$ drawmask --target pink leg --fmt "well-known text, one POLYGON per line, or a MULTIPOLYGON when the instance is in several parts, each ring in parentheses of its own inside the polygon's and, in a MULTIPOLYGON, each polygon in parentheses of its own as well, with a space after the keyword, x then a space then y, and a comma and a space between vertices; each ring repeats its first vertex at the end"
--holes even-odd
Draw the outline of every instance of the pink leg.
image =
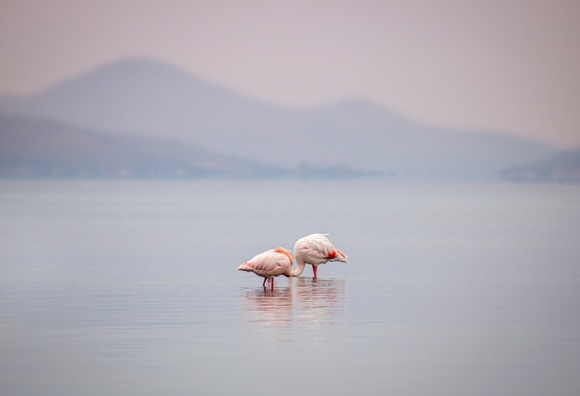
POLYGON ((271 290, 274 290, 274 278, 271 278, 271 290))
POLYGON ((265 277, 264 280, 263 285, 262 285, 265 289, 266 285, 265 287, 266 281, 269 279, 265 277))
POLYGON ((314 278, 317 278, 317 266, 314 266, 313 264, 313 268, 314 278))

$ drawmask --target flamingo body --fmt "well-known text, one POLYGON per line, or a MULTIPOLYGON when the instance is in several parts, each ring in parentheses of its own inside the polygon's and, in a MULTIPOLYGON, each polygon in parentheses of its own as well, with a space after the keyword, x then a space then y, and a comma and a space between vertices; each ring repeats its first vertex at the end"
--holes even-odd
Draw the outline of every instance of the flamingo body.
POLYGON ((264 277, 263 287, 265 287, 266 280, 271 279, 271 285, 273 289, 274 283, 273 278, 282 275, 288 277, 292 276, 292 269, 293 259, 290 251, 281 247, 269 250, 257 255, 250 260, 245 262, 238 267, 238 270, 243 271, 252 272, 259 276, 264 277))
POLYGON ((326 236, 327 234, 317 234, 319 233, 306 236, 297 241, 294 247, 294 255, 297 265, 297 269, 292 271, 292 276, 299 276, 304 270, 305 264, 309 264, 313 266, 314 278, 317 278, 317 266, 330 261, 334 261, 347 262, 348 256, 341 251, 335 248, 334 246, 326 236))

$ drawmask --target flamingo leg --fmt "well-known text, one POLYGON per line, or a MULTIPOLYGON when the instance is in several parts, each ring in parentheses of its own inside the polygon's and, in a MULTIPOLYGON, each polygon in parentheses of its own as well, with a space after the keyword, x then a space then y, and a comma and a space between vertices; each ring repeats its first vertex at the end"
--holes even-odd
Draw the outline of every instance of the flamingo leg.
POLYGON ((313 268, 314 278, 317 278, 317 266, 313 265, 313 268))
POLYGON ((266 285, 265 287, 266 282, 268 279, 269 278, 265 277, 262 285, 265 289, 266 285))
POLYGON ((271 278, 271 288, 273 291, 274 287, 274 278, 271 278))

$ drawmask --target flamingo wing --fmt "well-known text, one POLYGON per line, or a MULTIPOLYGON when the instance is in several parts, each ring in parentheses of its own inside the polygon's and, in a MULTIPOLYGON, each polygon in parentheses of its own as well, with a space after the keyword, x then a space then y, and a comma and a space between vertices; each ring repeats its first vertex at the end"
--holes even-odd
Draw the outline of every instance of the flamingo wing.
POLYGON ((300 254, 304 262, 311 264, 319 264, 330 260, 334 260, 342 254, 344 256, 341 252, 337 250, 324 234, 313 234, 299 240, 296 244, 295 249, 295 254, 300 254))
POLYGON ((297 264, 297 268, 292 271, 292 276, 299 276, 303 273, 306 263, 313 266, 314 279, 317 277, 317 267, 319 264, 323 264, 329 261, 335 261, 348 262, 346 254, 335 248, 325 235, 329 234, 320 234, 312 234, 299 239, 294 246, 294 253, 297 264))
POLYGON ((253 272, 256 274, 263 277, 273 277, 281 275, 291 271, 292 265, 291 255, 281 252, 277 249, 273 249, 259 254, 254 257, 250 260, 244 263, 237 268, 240 270, 253 272))

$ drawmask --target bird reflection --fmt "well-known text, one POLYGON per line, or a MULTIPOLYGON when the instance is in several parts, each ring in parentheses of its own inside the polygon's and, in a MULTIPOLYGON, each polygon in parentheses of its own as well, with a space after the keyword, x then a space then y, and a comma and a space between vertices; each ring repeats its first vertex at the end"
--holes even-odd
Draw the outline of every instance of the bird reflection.
POLYGON ((264 327, 277 328, 287 328, 293 325, 322 327, 334 325, 343 321, 345 312, 345 299, 346 281, 342 279, 317 279, 300 277, 291 279, 287 287, 268 290, 263 288, 247 289, 242 289, 241 296, 242 308, 248 322, 256 323, 264 327))
POLYGON ((241 297, 242 305, 244 311, 247 315, 250 322, 256 322, 266 327, 289 327, 292 323, 292 287, 286 287, 284 288, 268 289, 264 288, 248 289, 244 290, 241 297))
POLYGON ((344 279, 297 278, 295 289, 295 305, 296 321, 300 324, 315 326, 320 326, 333 325, 344 319, 344 307, 346 283, 344 279))

